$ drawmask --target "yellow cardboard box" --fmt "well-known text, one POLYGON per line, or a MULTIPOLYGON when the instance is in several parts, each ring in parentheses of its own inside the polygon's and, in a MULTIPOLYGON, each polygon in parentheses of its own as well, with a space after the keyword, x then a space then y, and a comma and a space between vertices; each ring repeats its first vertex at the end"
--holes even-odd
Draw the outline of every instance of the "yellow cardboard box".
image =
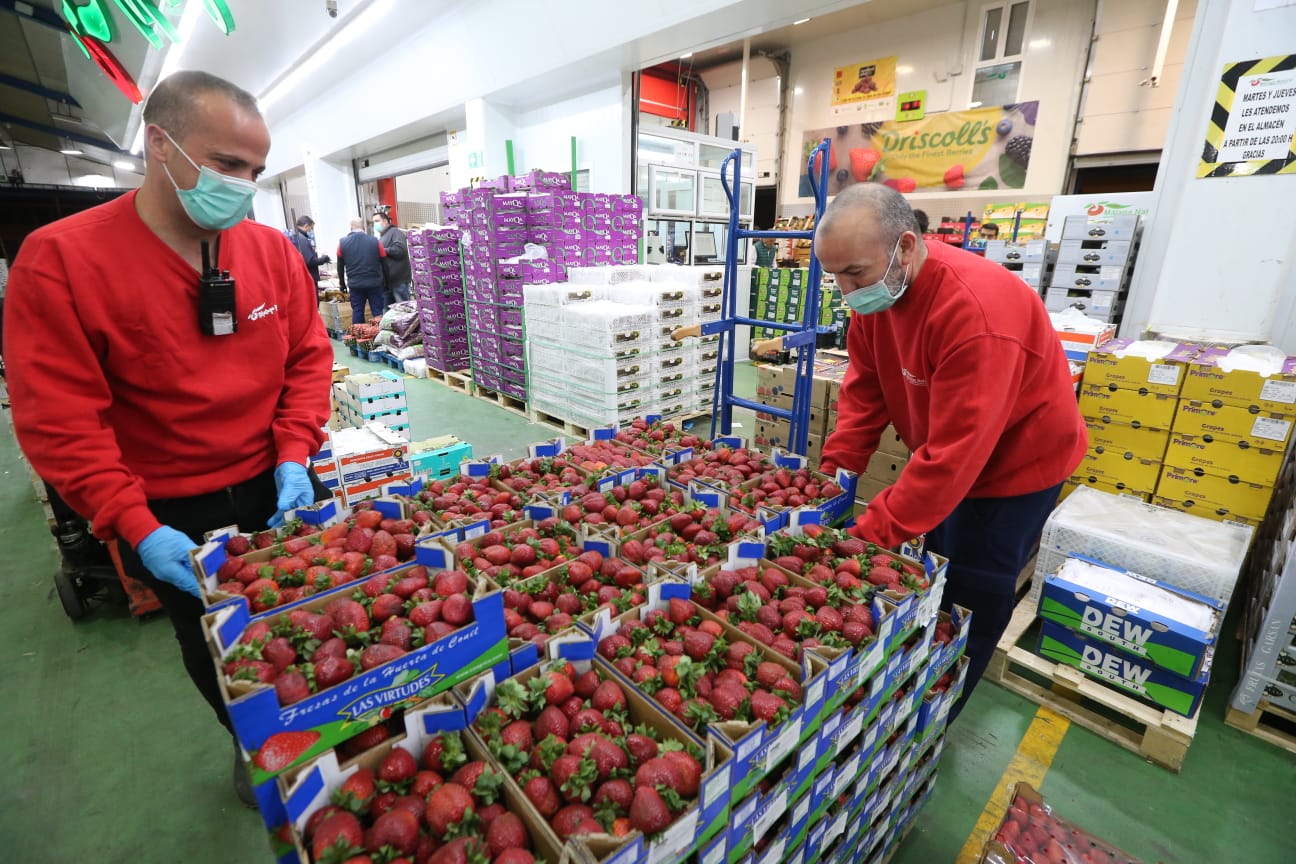
POLYGON ((1222 522, 1231 522, 1254 528, 1259 527, 1261 520, 1247 517, 1232 513, 1222 508, 1214 508, 1192 501, 1181 501, 1157 495, 1151 502, 1159 506, 1222 522))
POLYGON ((1113 486, 1123 485, 1134 490, 1154 490, 1162 467, 1162 462, 1140 458, 1124 451, 1103 449, 1100 445, 1086 453, 1073 475, 1097 482, 1103 482, 1113 486))
POLYGON ((1116 421, 1106 422, 1086 419, 1090 450, 1100 447, 1105 449, 1131 453, 1135 456, 1161 462, 1171 433, 1168 427, 1164 429, 1136 426, 1116 421))
POLYGON ((1296 357, 1287 357, 1280 372, 1269 376, 1246 370, 1223 371, 1218 364, 1221 359, 1227 357, 1231 349, 1225 346, 1210 346, 1202 349, 1188 366, 1180 398, 1210 403, 1217 402, 1260 411, 1280 413, 1296 417, 1296 357))
POLYGON ((1197 437, 1174 433, 1170 438, 1164 461, 1168 465, 1265 486, 1274 486, 1282 466, 1284 452, 1280 449, 1265 449, 1222 438, 1197 437))
POLYGON ((1182 386, 1188 362, 1196 355, 1199 346, 1184 343, 1178 344, 1157 360, 1126 352, 1138 344, 1137 340, 1113 339, 1100 345, 1088 353, 1084 375, 1086 384, 1113 385, 1117 387, 1144 392, 1178 395, 1182 386))
POLYGON ((1086 376, 1086 382, 1081 389, 1079 404, 1082 415, 1088 420, 1096 420, 1100 422, 1120 422, 1138 426, 1165 429, 1171 428, 1175 417, 1175 410, 1179 400, 1174 395, 1138 391, 1105 385, 1089 384, 1086 376))
POLYGON ((1113 484, 1094 478, 1084 478, 1073 476, 1064 483, 1059 499, 1059 503, 1081 486, 1087 486, 1096 490, 1115 495, 1133 497, 1146 503, 1151 500, 1152 492, 1131 489, 1123 484, 1113 484))
POLYGON ((1196 400, 1180 400, 1172 429, 1173 432, 1199 437, 1223 437, 1236 442, 1245 442, 1252 447, 1283 450, 1291 435, 1295 417, 1275 412, 1253 412, 1247 408, 1224 404, 1217 405, 1196 400))
POLYGON ((877 450, 870 459, 864 475, 884 485, 890 485, 895 482, 907 463, 907 458, 898 457, 877 450))
POLYGON ((1201 505, 1258 520, 1263 518, 1273 491, 1273 487, 1239 481, 1204 473, 1199 476, 1192 470, 1173 466, 1165 466, 1155 492, 1158 496, 1184 502, 1195 502, 1194 506, 1201 505))

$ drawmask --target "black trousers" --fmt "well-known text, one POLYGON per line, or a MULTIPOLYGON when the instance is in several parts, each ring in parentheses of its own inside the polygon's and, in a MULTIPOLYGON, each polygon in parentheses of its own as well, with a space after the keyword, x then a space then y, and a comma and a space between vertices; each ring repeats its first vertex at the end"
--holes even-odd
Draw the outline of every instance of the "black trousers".
MULTIPOLYGON (((245 482, 210 493, 184 498, 149 500, 149 508, 160 522, 185 534, 197 545, 201 545, 205 532, 236 524, 245 533, 263 529, 276 511, 277 490, 272 470, 268 470, 245 482)), ((135 550, 122 540, 118 544, 123 568, 127 574, 141 581, 155 593, 171 621, 181 652, 184 665, 191 679, 226 728, 232 730, 220 690, 216 667, 201 626, 201 618, 206 612, 200 599, 156 578, 144 565, 135 550)), ((309 472, 317 500, 325 500, 331 494, 321 485, 313 470, 309 472)))
POLYGON ((964 499, 951 515, 926 537, 926 548, 948 558, 947 583, 941 607, 947 612, 954 603, 973 612, 966 654, 969 660, 967 678, 962 696, 951 709, 950 721, 957 717, 985 670, 999 641, 1011 620, 1015 604, 1016 579, 1034 551, 1044 525, 1056 504, 1061 488, 1061 484, 1043 491, 1014 497, 964 499))

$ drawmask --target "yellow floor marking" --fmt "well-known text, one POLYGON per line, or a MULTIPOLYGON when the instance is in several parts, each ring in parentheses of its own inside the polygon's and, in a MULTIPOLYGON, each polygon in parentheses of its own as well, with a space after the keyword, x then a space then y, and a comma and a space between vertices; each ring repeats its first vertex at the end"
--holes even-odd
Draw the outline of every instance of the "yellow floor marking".
POLYGON ((1008 797, 1015 782, 1025 781, 1038 789, 1070 724, 1070 720, 1041 705, 985 806, 973 830, 967 839, 957 859, 957 864, 976 864, 985 843, 1001 822, 1009 804, 1008 797))

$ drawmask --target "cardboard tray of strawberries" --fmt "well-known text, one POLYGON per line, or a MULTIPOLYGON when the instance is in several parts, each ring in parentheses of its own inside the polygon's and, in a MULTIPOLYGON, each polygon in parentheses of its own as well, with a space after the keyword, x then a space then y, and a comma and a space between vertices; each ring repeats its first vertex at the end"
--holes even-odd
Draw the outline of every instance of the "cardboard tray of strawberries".
POLYGON ((711 449, 700 452, 692 449, 686 448, 662 458, 662 462, 668 465, 670 482, 687 489, 692 480, 726 493, 777 467, 770 456, 748 447, 744 440, 737 436, 721 436, 714 439, 711 449))
POLYGON ((376 573, 388 571, 414 559, 417 542, 415 523, 405 518, 400 503, 392 501, 366 501, 350 515, 309 536, 291 536, 271 545, 261 545, 260 535, 240 535, 235 526, 208 533, 205 544, 190 554, 204 604, 209 610, 231 602, 242 602, 256 615, 376 573))
POLYGON ((987 843, 979 860, 985 864, 1093 864, 1140 864, 1139 860, 1094 836, 1075 824, 1060 817, 1045 801, 1042 795, 1028 783, 1020 782, 1014 787, 1009 808, 996 832, 987 843))
POLYGON ((499 466, 487 460, 461 464, 459 477, 445 480, 417 477, 406 483, 394 483, 384 487, 384 497, 404 502, 405 510, 418 527, 420 536, 450 536, 456 541, 468 539, 484 520, 489 528, 500 528, 521 520, 526 498, 521 494, 500 484, 489 476, 490 470, 499 466))
MULTIPOLYGON (((648 603, 614 618, 600 611, 590 637, 599 655, 610 662, 624 682, 650 693, 654 701, 699 734, 711 734, 739 755, 732 778, 731 797, 736 802, 744 798, 777 763, 816 733, 821 719, 827 670, 817 657, 807 655, 799 663, 767 649, 693 602, 688 584, 664 581, 648 585, 648 603)), ((569 657, 569 643, 557 648, 569 657)))
POLYGON ((702 451, 712 449, 712 442, 701 436, 687 432, 673 421, 664 419, 659 415, 647 415, 632 421, 630 426, 619 430, 615 437, 615 441, 658 458, 669 457, 682 450, 687 449, 702 451))
POLYGON ((621 471, 628 468, 646 467, 658 461, 651 455, 635 450, 616 441, 617 426, 591 430, 589 439, 583 443, 568 445, 565 452, 584 471, 593 478, 600 478, 611 472, 621 471))
POLYGON ((593 488, 581 493, 573 492, 567 503, 560 505, 535 504, 527 509, 533 519, 556 517, 572 525, 585 527, 587 537, 604 539, 607 543, 615 545, 624 537, 676 514, 690 505, 690 497, 686 492, 668 483, 665 468, 661 466, 648 466, 627 469, 610 474, 592 483, 593 488))
POLYGON ((475 736, 467 732, 468 720, 461 705, 447 694, 428 701, 405 713, 403 733, 380 741, 349 759, 330 749, 310 763, 278 778, 283 825, 275 831, 281 863, 322 864, 352 860, 461 861, 489 861, 493 864, 532 864, 537 861, 561 862, 564 850, 535 810, 475 736))
POLYGON ((663 521, 640 529, 624 537, 620 547, 620 555, 629 563, 647 570, 673 574, 685 578, 697 569, 709 567, 726 559, 733 544, 742 540, 761 537, 769 526, 754 515, 731 511, 722 507, 708 507, 695 500, 693 505, 663 521))
POLYGON ((726 830, 732 752, 718 741, 698 737, 623 679, 600 657, 550 662, 498 683, 490 673, 459 685, 455 691, 473 724, 469 735, 481 743, 520 791, 557 844, 566 843, 572 861, 626 864, 681 861, 701 844, 726 830))
MULTIPOLYGON (((780 515, 807 507, 820 513, 824 524, 833 524, 843 520, 852 513, 858 481, 858 475, 840 468, 834 477, 810 470, 808 459, 776 448, 772 455, 776 469, 753 478, 729 493, 729 506, 747 512, 769 511, 780 515)), ((785 515, 779 522, 778 527, 782 527, 788 521, 785 515)))
POLYGON ((255 617, 244 603, 228 604, 206 614, 202 623, 235 734, 250 756, 253 782, 258 785, 390 716, 394 711, 442 691, 488 668, 509 668, 501 592, 474 581, 455 568, 453 554, 437 547, 419 547, 417 561, 358 584, 348 584, 255 617))

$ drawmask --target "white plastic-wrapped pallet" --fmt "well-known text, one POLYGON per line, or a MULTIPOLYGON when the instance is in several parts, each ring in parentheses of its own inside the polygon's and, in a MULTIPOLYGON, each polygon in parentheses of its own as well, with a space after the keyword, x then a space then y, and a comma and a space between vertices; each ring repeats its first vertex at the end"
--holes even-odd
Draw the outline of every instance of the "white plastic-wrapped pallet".
POLYGON ((585 284, 616 285, 628 282, 639 281, 647 281, 651 278, 650 273, 654 268, 649 266, 624 265, 626 266, 610 266, 576 267, 568 269, 568 283, 585 284))

